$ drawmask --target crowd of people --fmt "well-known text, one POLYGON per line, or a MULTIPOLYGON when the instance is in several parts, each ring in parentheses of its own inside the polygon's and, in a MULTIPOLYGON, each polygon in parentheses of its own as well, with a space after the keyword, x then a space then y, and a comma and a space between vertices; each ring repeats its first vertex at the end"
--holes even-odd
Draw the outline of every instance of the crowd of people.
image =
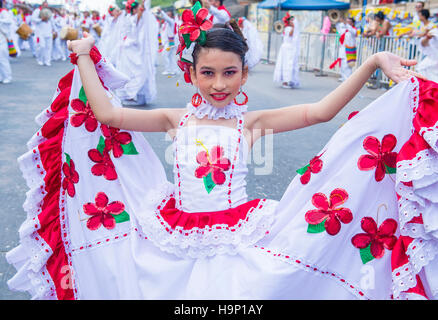
MULTIPOLYGON (((51 61, 58 60, 65 61, 69 56, 67 41, 81 38, 84 32, 91 34, 96 42, 96 46, 105 57, 120 71, 128 76, 131 80, 126 86, 117 92, 125 105, 141 105, 150 103, 156 97, 156 86, 155 82, 156 68, 161 57, 163 68, 162 75, 174 76, 180 73, 180 69, 177 64, 177 49, 179 44, 178 29, 182 22, 182 17, 172 9, 165 10, 145 8, 143 2, 138 0, 128 0, 124 9, 111 5, 106 14, 101 17, 98 11, 85 11, 78 13, 68 12, 64 9, 58 9, 50 8, 46 0, 31 12, 18 6, 15 11, 2 8, 0 14, 0 29, 4 33, 0 40, 0 81, 7 84, 13 79, 9 61, 12 56, 8 50, 7 44, 13 44, 17 51, 16 56, 20 56, 22 50, 30 50, 40 66, 51 66, 51 61), (24 22, 32 32, 22 37, 16 33, 24 22)), ((236 20, 249 45, 250 49, 246 56, 251 69, 259 62, 263 50, 263 46, 256 29, 250 21, 243 17, 236 20)), ((202 5, 208 9, 213 24, 224 24, 230 21, 231 15, 223 4, 223 0, 205 0, 202 5)))

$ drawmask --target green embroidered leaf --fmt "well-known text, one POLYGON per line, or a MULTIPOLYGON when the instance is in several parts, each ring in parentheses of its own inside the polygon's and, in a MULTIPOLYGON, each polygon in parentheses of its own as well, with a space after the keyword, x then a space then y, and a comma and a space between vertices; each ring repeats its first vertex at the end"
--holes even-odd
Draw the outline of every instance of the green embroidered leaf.
POLYGON ((324 225, 326 220, 326 219, 320 223, 316 225, 308 224, 308 227, 307 232, 310 233, 320 233, 325 231, 326 230, 324 225))
POLYGON ((81 87, 79 94, 79 99, 85 104, 86 104, 88 100, 83 87, 81 87))
POLYGON ((70 168, 70 163, 71 159, 70 155, 66 153, 64 153, 66 157, 66 162, 70 168))
POLYGON ((396 168, 390 167, 385 164, 385 169, 386 173, 391 174, 395 174, 396 172, 396 168))
POLYGON ((97 148, 97 149, 103 156, 103 151, 105 147, 105 140, 103 136, 100 136, 99 142, 97 148))
POLYGON ((212 173, 209 173, 208 175, 203 178, 205 188, 209 194, 215 186, 216 184, 213 182, 212 177, 212 173))
POLYGON ((374 258, 371 253, 370 248, 371 244, 366 247, 367 248, 360 249, 360 253, 361 259, 363 263, 364 264, 365 264, 370 261, 374 259, 374 258))
POLYGON ((125 222, 130 220, 130 218, 129 214, 125 211, 124 210, 121 214, 117 215, 112 215, 115 219, 116 223, 120 223, 125 222))
POLYGON ((200 8, 201 10, 202 6, 200 2, 198 0, 193 7, 191 9, 195 17, 196 17, 196 15, 199 10, 200 8))
POLYGON ((132 141, 129 144, 125 145, 121 145, 121 146, 123 150, 124 154, 130 155, 134 155, 139 154, 134 145, 132 141))
POLYGON ((307 165, 295 171, 299 174, 302 175, 306 172, 310 165, 310 164, 307 165))

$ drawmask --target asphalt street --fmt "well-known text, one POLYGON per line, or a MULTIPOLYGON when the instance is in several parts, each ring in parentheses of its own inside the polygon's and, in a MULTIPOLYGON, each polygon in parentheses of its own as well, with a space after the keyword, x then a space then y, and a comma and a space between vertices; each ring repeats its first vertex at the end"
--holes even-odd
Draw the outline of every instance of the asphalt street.
MULTIPOLYGON (((22 207, 28 189, 19 169, 16 159, 27 151, 26 143, 39 128, 33 119, 50 103, 55 91, 58 80, 73 68, 69 62, 53 62, 51 67, 39 66, 29 52, 24 52, 22 56, 12 60, 13 80, 11 84, 0 84, 0 203, 2 207, 0 213, 0 300, 29 299, 28 293, 13 292, 9 290, 6 283, 15 273, 15 269, 6 262, 5 254, 18 244, 18 230, 27 215, 22 207)), ((274 135, 271 143, 271 138, 261 139, 261 155, 252 157, 247 180, 247 192, 250 198, 269 198, 279 200, 298 169, 307 164, 323 147, 338 128, 346 121, 349 114, 353 111, 362 109, 385 91, 363 88, 359 94, 333 119, 329 122, 298 130, 274 135), (269 170, 271 161, 273 170, 269 170), (269 152, 272 147, 273 153, 269 152)), ((274 66, 260 63, 252 72, 244 89, 249 97, 249 110, 270 109, 296 104, 314 102, 319 100, 339 85, 337 78, 328 76, 318 77, 312 73, 302 72, 301 77, 302 84, 300 89, 283 89, 273 83, 272 79, 274 66)), ((181 77, 169 77, 161 74, 162 68, 157 66, 157 99, 150 105, 138 107, 143 109, 164 108, 180 108, 185 106, 195 91, 192 87, 184 83, 181 77)), ((164 163, 169 180, 173 181, 172 172, 172 164, 165 161, 165 153, 170 144, 164 133, 146 133, 146 138, 164 163)))

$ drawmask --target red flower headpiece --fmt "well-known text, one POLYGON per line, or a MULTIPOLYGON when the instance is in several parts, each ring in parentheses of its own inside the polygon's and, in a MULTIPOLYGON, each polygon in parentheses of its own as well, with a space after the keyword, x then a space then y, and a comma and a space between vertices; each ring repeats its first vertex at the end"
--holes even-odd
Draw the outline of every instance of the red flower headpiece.
POLYGON ((206 38, 206 31, 212 28, 213 24, 211 20, 208 17, 209 13, 207 9, 203 8, 199 1, 190 9, 186 9, 182 15, 182 24, 179 29, 179 38, 180 42, 177 54, 179 54, 180 58, 178 65, 184 73, 184 78, 187 83, 191 83, 189 73, 189 69, 192 62, 190 53, 184 51, 190 49, 192 43, 196 42, 201 45, 205 44, 206 38))
POLYGON ((289 21, 292 17, 288 12, 282 19, 285 26, 286 28, 289 24, 289 21))
POLYGON ((139 6, 139 4, 137 0, 128 0, 126 4, 126 9, 127 13, 131 13, 133 9, 134 9, 139 6))
POLYGON ((238 25, 241 30, 243 27, 244 18, 243 17, 239 17, 238 20, 238 25))
POLYGON ((108 9, 109 14, 110 13, 115 10, 115 6, 111 5, 110 5, 108 9))

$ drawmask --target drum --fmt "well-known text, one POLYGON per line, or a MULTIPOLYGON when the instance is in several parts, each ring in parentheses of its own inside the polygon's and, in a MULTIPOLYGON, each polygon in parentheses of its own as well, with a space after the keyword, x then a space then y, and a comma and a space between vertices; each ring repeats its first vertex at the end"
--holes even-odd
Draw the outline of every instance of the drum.
POLYGON ((19 28, 18 28, 16 32, 20 37, 20 38, 24 40, 28 40, 28 38, 32 35, 33 31, 28 24, 24 23, 22 23, 19 28))
POLYGON ((102 30, 101 26, 99 24, 95 24, 94 23, 93 28, 96 32, 99 37, 101 36, 102 30))
POLYGON ((52 16, 52 11, 50 9, 44 8, 42 9, 41 10, 39 14, 40 19, 47 20, 49 20, 52 16))
POLYGON ((78 38, 78 30, 70 27, 69 26, 65 26, 61 29, 60 34, 60 38, 63 40, 77 40, 78 38))

